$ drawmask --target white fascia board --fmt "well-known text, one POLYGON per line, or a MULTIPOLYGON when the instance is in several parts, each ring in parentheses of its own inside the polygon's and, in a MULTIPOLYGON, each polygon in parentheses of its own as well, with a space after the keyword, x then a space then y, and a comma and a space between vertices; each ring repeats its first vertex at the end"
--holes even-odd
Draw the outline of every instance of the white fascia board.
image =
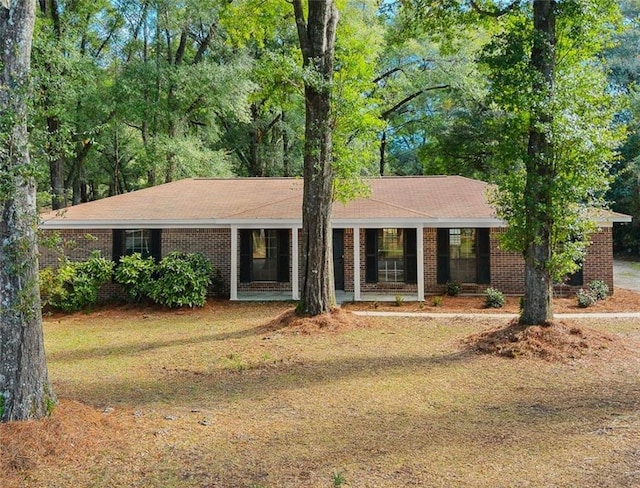
POLYGON ((614 223, 629 223, 633 220, 632 216, 628 215, 617 215, 612 217, 601 217, 596 220, 596 223, 604 227, 610 227, 614 223))
POLYGON ((229 228, 233 226, 250 229, 255 228, 259 229, 264 228, 276 229, 281 228, 301 228, 301 221, 292 219, 239 220, 203 220, 143 220, 121 221, 105 221, 52 220, 41 222, 39 226, 42 229, 56 229, 58 230, 69 229, 156 229, 160 228, 165 229, 196 228, 229 228))
POLYGON ((335 228, 349 228, 353 227, 368 228, 409 228, 413 227, 436 228, 480 228, 507 227, 506 222, 500 219, 494 218, 462 219, 435 219, 431 218, 427 219, 422 218, 414 219, 387 219, 359 219, 355 220, 347 219, 334 219, 331 225, 335 228))

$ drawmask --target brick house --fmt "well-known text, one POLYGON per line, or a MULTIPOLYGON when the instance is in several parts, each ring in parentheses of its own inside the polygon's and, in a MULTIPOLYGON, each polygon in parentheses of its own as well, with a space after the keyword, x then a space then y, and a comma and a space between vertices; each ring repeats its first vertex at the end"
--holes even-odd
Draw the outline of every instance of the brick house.
MULTIPOLYGON (((77 245, 66 253, 72 259, 85 259, 93 249, 116 261, 123 255, 137 252, 159 258, 173 251, 202 252, 213 264, 230 299, 299 298, 301 274, 300 269, 302 180, 283 178, 246 178, 242 179, 187 179, 79 205, 41 215, 40 227, 45 235, 56 232, 77 245)), ((352 300, 382 299, 400 294, 410 299, 423 300, 426 294, 440 294, 446 281, 461 282, 464 293, 479 293, 490 286, 509 294, 521 294, 523 290, 524 264, 521 255, 500 249, 499 239, 507 224, 497 217, 487 198, 488 185, 484 182, 457 176, 387 177, 369 180, 370 195, 344 204, 335 202, 332 215, 335 288, 352 300)), ((597 218, 599 230, 594 234, 581 270, 557 289, 570 289, 596 279, 605 281, 613 291, 612 223, 631 221, 630 216, 602 211, 597 218)), ((42 248, 40 266, 55 266, 58 258, 54 251, 42 248)))

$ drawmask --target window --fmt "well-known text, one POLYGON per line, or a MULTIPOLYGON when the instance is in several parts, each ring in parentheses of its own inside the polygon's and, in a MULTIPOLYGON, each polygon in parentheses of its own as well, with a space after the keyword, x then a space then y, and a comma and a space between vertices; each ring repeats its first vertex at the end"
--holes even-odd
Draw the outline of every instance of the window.
POLYGON ((450 280, 462 283, 476 283, 477 279, 476 233, 474 228, 465 228, 461 229, 449 229, 449 246, 450 268, 450 280))
POLYGON ((370 283, 417 283, 417 271, 416 254, 417 250, 416 235, 416 229, 388 228, 380 229, 365 229, 366 265, 366 281, 370 283))
POLYGON ((490 284, 490 240, 488 228, 452 228, 448 229, 437 229, 437 282, 443 284, 449 281, 456 281, 462 283, 490 284))
POLYGON ((252 281, 277 281, 278 248, 277 243, 277 234, 275 230, 261 230, 252 230, 252 281))
POLYGON ((239 231, 240 237, 240 282, 268 281, 289 282, 289 230, 263 229, 250 230, 244 229, 239 231))
POLYGON ((378 282, 404 282, 404 270, 405 266, 404 257, 404 229, 378 229, 378 282))
POLYGON ((112 258, 115 262, 119 262, 120 257, 139 253, 144 258, 151 256, 158 261, 161 259, 161 230, 157 229, 127 229, 123 230, 113 230, 113 249, 112 258))

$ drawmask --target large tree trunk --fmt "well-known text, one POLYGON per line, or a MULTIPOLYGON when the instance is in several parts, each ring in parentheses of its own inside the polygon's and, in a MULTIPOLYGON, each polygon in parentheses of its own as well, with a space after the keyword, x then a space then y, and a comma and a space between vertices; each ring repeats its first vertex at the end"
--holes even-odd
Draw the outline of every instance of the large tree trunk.
POLYGON ((338 12, 333 0, 308 0, 308 21, 305 22, 301 0, 293 0, 299 39, 305 68, 313 70, 318 75, 312 80, 305 81, 305 96, 306 116, 305 125, 303 215, 302 242, 302 286, 299 312, 314 315, 328 312, 335 303, 332 257, 332 238, 331 219, 333 175, 332 170, 332 138, 333 120, 331 102, 331 85, 333 78, 333 66, 336 28, 338 20, 338 12))
POLYGON ((527 245, 524 253, 525 261, 525 290, 523 308, 520 322, 527 325, 541 324, 553 318, 552 297, 552 278, 549 266, 552 252, 551 234, 553 223, 551 193, 554 183, 555 175, 553 162, 554 150, 549 132, 553 119, 551 112, 551 100, 553 96, 556 36, 555 29, 556 4, 554 0, 533 0, 534 22, 534 40, 531 56, 531 67, 534 73, 533 93, 540 95, 532 107, 529 134, 527 169, 527 178, 524 197, 524 203, 527 213, 527 245))
POLYGON ((47 414, 54 401, 49 384, 44 353, 39 290, 36 234, 37 214, 35 202, 36 191, 29 158, 26 116, 26 101, 32 37, 35 13, 35 0, 13 0, 0 3, 0 115, 0 203, 2 211, 0 226, 0 421, 40 418, 47 414))

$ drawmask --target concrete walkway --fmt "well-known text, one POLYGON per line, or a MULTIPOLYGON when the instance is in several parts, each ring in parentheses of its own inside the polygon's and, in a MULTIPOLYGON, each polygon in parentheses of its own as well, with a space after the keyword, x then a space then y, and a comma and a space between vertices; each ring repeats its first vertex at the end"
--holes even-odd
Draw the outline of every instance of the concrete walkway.
MULTIPOLYGON (((510 319, 517 318, 519 314, 509 313, 462 313, 414 312, 369 311, 351 311, 354 315, 365 316, 392 317, 436 318, 476 318, 499 319, 510 319)), ((558 313, 554 314, 554 319, 582 319, 586 318, 601 319, 636 318, 640 319, 640 312, 614 312, 610 313, 558 313)))
POLYGON ((618 260, 614 260, 613 270, 614 272, 614 287, 622 288, 636 291, 640 291, 640 262, 618 260))

